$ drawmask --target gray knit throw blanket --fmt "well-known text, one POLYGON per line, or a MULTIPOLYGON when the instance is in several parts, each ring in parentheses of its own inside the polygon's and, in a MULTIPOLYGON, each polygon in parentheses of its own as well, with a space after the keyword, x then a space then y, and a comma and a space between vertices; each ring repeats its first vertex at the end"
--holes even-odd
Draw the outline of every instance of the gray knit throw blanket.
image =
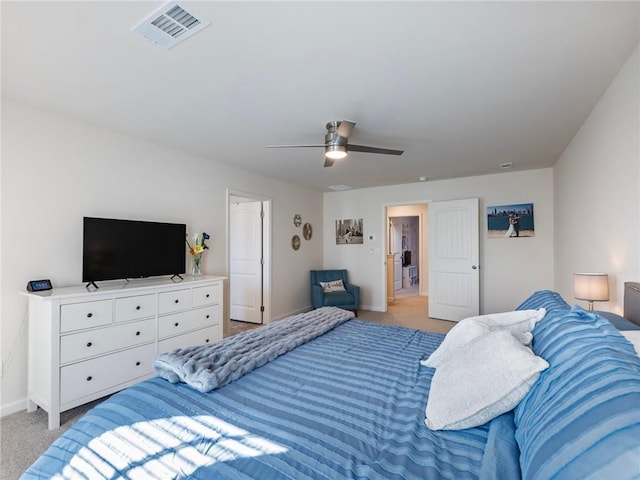
POLYGON ((354 317, 353 312, 334 307, 323 307, 312 311, 292 316, 276 322, 226 338, 216 343, 179 349, 171 353, 163 353, 156 356, 153 365, 158 375, 172 383, 183 382, 201 392, 207 392, 225 385, 237 379, 283 354, 323 334, 354 317))

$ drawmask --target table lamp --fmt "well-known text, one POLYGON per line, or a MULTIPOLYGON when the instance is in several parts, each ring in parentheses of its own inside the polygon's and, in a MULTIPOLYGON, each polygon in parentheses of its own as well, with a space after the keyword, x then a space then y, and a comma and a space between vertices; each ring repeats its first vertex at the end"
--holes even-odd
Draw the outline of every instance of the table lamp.
POLYGON ((576 299, 588 301, 588 310, 593 311, 593 301, 609 301, 608 275, 603 273, 574 273, 574 296, 576 299))

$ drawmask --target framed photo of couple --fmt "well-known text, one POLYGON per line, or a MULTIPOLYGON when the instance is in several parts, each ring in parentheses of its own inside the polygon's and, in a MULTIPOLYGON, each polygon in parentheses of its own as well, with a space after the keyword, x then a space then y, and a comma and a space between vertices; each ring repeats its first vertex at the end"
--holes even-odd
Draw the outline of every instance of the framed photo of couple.
POLYGON ((493 206, 487 207, 487 229, 489 238, 523 238, 535 236, 534 219, 534 207, 533 203, 493 206))
POLYGON ((363 244, 363 218, 358 219, 350 219, 336 220, 336 245, 363 244))

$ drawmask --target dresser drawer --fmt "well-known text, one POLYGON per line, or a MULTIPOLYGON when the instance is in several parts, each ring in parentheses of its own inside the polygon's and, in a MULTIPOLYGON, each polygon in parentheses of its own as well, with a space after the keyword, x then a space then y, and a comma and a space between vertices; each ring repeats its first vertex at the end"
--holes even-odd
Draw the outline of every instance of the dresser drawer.
POLYGON ((117 325, 68 335, 60 337, 60 363, 64 364, 121 349, 155 341, 155 318, 132 323, 117 325))
POLYGON ((60 308, 60 332, 66 332, 111 324, 113 319, 112 308, 113 303, 111 299, 62 305, 60 308))
POLYGON ((197 327, 204 327, 212 325, 217 325, 220 323, 219 316, 220 308, 216 305, 214 306, 201 308, 192 310, 192 321, 194 325, 197 325, 197 327))
POLYGON ((210 305, 214 305, 219 304, 220 300, 220 285, 216 284, 202 287, 198 287, 193 289, 193 306, 196 307, 210 305))
POLYGON ((152 361, 155 351, 155 344, 150 344, 78 363, 61 368, 60 387, 60 403, 64 404, 83 397, 118 385, 152 373, 152 361))
POLYGON ((193 311, 183 312, 159 318, 158 329, 158 337, 162 339, 179 334, 219 323, 218 318, 218 312, 219 308, 215 306, 198 309, 193 311))
POLYGON ((212 326, 207 328, 194 331, 168 338, 159 342, 158 347, 158 353, 172 352, 177 349, 192 346, 208 344, 221 339, 219 326, 212 326))
POLYGON ((160 315, 185 310, 191 308, 192 304, 192 294, 190 289, 186 289, 184 290, 178 290, 160 293, 158 297, 158 307, 160 315))
POLYGON ((115 299, 115 309, 116 313, 115 318, 115 322, 122 322, 149 317, 155 316, 156 310, 156 295, 151 294, 147 295, 119 298, 115 299))

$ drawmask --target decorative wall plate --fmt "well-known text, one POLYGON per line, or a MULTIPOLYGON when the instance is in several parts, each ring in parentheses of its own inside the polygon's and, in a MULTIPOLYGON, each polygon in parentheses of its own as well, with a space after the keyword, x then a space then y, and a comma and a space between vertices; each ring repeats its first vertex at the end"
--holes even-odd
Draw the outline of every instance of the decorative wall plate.
POLYGON ((312 227, 310 223, 305 223, 302 230, 303 236, 305 240, 310 240, 312 236, 312 227))
POLYGON ((299 249, 300 245, 300 239, 298 235, 294 235, 292 238, 291 243, 292 248, 296 251, 299 249))
POLYGON ((295 227, 299 227, 301 224, 302 219, 300 214, 295 214, 293 218, 293 223, 295 227))

